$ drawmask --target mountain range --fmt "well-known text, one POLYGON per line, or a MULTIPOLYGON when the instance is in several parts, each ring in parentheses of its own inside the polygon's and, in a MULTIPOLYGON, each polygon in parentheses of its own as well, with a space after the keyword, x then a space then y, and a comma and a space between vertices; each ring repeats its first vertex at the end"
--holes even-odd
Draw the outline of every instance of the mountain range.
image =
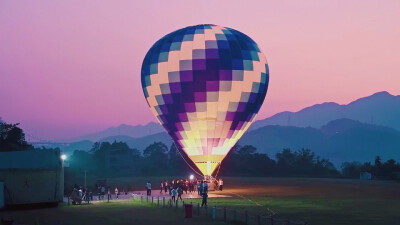
POLYGON ((240 139, 239 144, 244 145, 252 145, 256 147, 259 152, 266 153, 272 157, 284 148, 288 148, 295 150, 306 148, 310 149, 322 158, 327 158, 337 166, 346 161, 358 161, 360 162, 373 161, 375 157, 379 155, 382 159, 386 160, 392 158, 399 162, 400 158, 400 132, 392 128, 381 126, 368 124, 353 120, 347 119, 338 119, 332 121, 318 129, 310 127, 300 127, 272 125, 262 127, 248 132, 240 139))
POLYGON ((333 120, 344 118, 360 121, 360 122, 391 127, 400 131, 400 95, 396 96, 392 95, 387 92, 379 92, 370 96, 358 99, 346 105, 342 105, 332 102, 317 104, 303 109, 297 112, 282 112, 266 119, 255 121, 252 125, 249 130, 254 130, 264 126, 271 125, 291 126, 302 127, 310 127, 319 128, 324 125, 333 120))
MULTIPOLYGON (((343 161, 372 161, 378 155, 385 159, 393 158, 400 161, 400 96, 394 96, 386 92, 379 92, 370 96, 356 100, 346 105, 340 105, 336 103, 324 103, 311 106, 296 112, 283 112, 262 120, 256 121, 239 141, 241 145, 251 144, 257 148, 259 152, 266 153, 271 157, 284 148, 295 150, 303 148, 309 148, 319 156, 330 159, 338 167, 343 161)), ((169 146, 173 143, 161 126, 155 123, 135 126, 123 125, 73 139, 71 144, 64 145, 55 143, 50 147, 59 147, 66 152, 70 152, 76 149, 88 150, 94 141, 122 141, 127 143, 130 147, 142 150, 155 141, 161 141, 169 146)))
MULTIPOLYGON (((254 130, 269 125, 293 126, 298 127, 310 127, 319 128, 324 125, 333 120, 344 118, 355 120, 366 123, 385 126, 400 130, 400 95, 396 96, 392 95, 387 92, 379 92, 370 96, 358 99, 346 105, 342 105, 332 102, 328 102, 311 106, 303 109, 297 112, 282 112, 265 119, 255 121, 251 126, 249 131, 254 130)), ((116 127, 111 127, 105 130, 98 132, 70 139, 69 142, 83 141, 84 140, 97 141, 114 136, 127 136, 135 138, 143 137, 165 131, 160 124, 152 122, 145 125, 127 125, 123 124, 116 127)))
POLYGON ((163 127, 159 124, 157 123, 151 122, 145 125, 133 125, 135 126, 130 125, 122 124, 116 127, 111 127, 107 129, 102 131, 81 136, 69 139, 68 142, 73 142, 86 140, 93 141, 99 141, 105 138, 111 137, 114 136, 127 136, 136 138, 143 137, 154 134, 159 133, 164 131, 163 127))

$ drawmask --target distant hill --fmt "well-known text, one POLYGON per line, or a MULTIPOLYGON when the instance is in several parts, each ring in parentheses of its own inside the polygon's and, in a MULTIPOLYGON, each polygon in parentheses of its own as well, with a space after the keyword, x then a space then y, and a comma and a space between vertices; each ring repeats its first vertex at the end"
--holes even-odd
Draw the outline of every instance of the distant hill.
MULTIPOLYGON (((148 146, 156 141, 160 141, 164 143, 169 147, 172 143, 171 138, 164 131, 159 133, 150 135, 144 137, 136 138, 124 135, 106 137, 101 139, 97 140, 97 142, 109 142, 111 143, 115 141, 119 142, 119 141, 127 143, 131 148, 135 148, 142 151, 148 146)), ((60 148, 64 153, 68 154, 72 154, 74 150, 82 150, 89 151, 93 145, 95 141, 83 140, 85 141, 80 141, 68 143, 55 143, 37 144, 33 143, 34 146, 39 148, 43 147, 50 148, 60 148)))
POLYGON ((108 142, 119 141, 126 142, 131 148, 135 148, 142 151, 143 150, 151 144, 155 142, 162 142, 168 146, 169 148, 172 143, 171 139, 166 132, 161 132, 159 133, 150 135, 143 137, 138 138, 134 138, 127 136, 115 136, 109 137, 99 140, 101 142, 108 142))
MULTIPOLYGON (((266 119, 255 121, 251 126, 249 131, 254 130, 269 125, 291 126, 302 127, 309 127, 319 128, 330 121, 342 118, 347 118, 367 123, 385 126, 400 130, 400 96, 394 96, 386 92, 379 92, 370 96, 359 99, 347 105, 340 105, 336 103, 327 103, 317 104, 303 109, 298 112, 282 112, 266 119)), ((157 123, 152 122, 148 124, 132 126, 123 124, 117 127, 111 127, 102 131, 70 139, 68 142, 73 142, 85 140, 96 141, 113 136, 128 136, 134 138, 138 138, 159 133, 164 131, 163 127, 157 123)))
MULTIPOLYGON (((380 155, 384 159, 393 158, 400 161, 400 96, 394 96, 386 92, 379 92, 371 96, 359 99, 347 105, 341 105, 334 103, 324 103, 308 107, 298 112, 283 112, 266 119, 255 122, 240 140, 239 144, 250 144, 256 146, 259 151, 274 157, 276 153, 284 148, 290 148, 294 150, 302 148, 309 148, 320 156, 329 159, 338 165, 342 162, 355 160, 363 162, 373 160, 376 155, 380 155)), ((155 141, 165 142, 169 147, 172 142, 160 124, 150 123, 144 126, 140 125, 135 126, 125 125, 110 128, 100 132, 86 135, 73 139, 70 144, 60 144, 54 143, 45 147, 59 147, 67 153, 76 149, 89 150, 94 141, 122 141, 127 143, 130 147, 142 150, 155 141)))
POLYGON ((400 130, 400 96, 394 96, 386 92, 379 92, 367 97, 361 98, 346 105, 340 105, 332 102, 319 104, 308 107, 296 112, 282 112, 268 118, 254 122, 249 130, 254 130, 269 125, 291 126, 302 127, 309 127, 319 128, 330 121, 342 118, 346 118, 366 123, 385 126, 400 130))
POLYGON ((329 159, 338 166, 343 162, 348 161, 358 161, 362 162, 374 160, 375 156, 379 155, 385 160, 392 158, 400 162, 400 132, 391 128, 363 123, 348 119, 339 119, 330 122, 319 129, 308 127, 303 128, 297 127, 271 125, 247 132, 238 142, 242 145, 249 144, 257 147, 258 151, 265 153, 272 157, 284 148, 289 148, 293 150, 304 148, 308 148, 315 152, 318 156, 329 159))
POLYGON ((151 122, 145 125, 134 125, 136 126, 122 124, 117 127, 111 127, 105 130, 98 132, 81 136, 79 137, 73 138, 68 141, 73 142, 85 140, 96 141, 112 136, 127 136, 135 138, 143 137, 154 134, 164 131, 163 127, 157 123, 151 122))
POLYGON ((35 146, 33 147, 40 148, 44 147, 47 148, 60 148, 63 153, 68 154, 72 154, 73 151, 78 150, 82 150, 89 151, 93 145, 94 142, 87 140, 82 140, 84 141, 80 141, 68 143, 43 143, 31 143, 35 146))
MULTIPOLYGON (((277 152, 285 148, 296 150, 303 148, 308 148, 315 152, 318 156, 331 160, 336 166, 340 166, 342 162, 349 161, 358 161, 362 162, 374 160, 375 156, 380 155, 384 161, 390 158, 400 161, 400 132, 392 128, 368 124, 348 119, 339 119, 330 122, 320 128, 284 126, 273 125, 267 126, 247 132, 239 141, 240 146, 248 144, 256 147, 258 152, 265 153, 274 158, 277 152)), ((143 150, 153 142, 160 141, 170 146, 172 142, 168 134, 163 132, 138 138, 134 138, 127 136, 112 136, 98 140, 101 142, 108 141, 108 142, 119 141, 125 142, 132 148, 143 150)), ((81 141, 65 145, 56 145, 47 147, 60 147, 64 152, 71 153, 74 149, 89 150, 93 143, 90 141, 81 141)))

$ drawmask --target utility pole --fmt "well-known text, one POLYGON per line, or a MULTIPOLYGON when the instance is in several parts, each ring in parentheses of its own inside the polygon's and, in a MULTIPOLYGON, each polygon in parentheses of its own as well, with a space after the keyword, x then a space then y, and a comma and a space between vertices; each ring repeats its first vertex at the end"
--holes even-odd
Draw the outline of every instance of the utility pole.
POLYGON ((85 178, 84 182, 84 186, 86 190, 87 185, 86 187, 86 176, 87 170, 85 168, 85 175, 84 180, 85 178))

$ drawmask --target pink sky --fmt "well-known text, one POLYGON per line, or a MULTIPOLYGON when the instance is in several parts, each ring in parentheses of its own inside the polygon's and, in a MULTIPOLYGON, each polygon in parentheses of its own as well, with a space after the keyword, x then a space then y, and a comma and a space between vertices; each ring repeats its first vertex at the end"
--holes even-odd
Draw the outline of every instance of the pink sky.
POLYGON ((396 95, 400 95, 400 0, 374 1, 301 0, 297 1, 167 1, 83 1, 79 0, 57 1, 46 0, 32 1, 2 0, 0 4, 0 116, 7 122, 20 122, 27 133, 46 139, 71 137, 122 124, 144 124, 155 120, 143 97, 140 81, 140 70, 143 57, 154 42, 167 33, 186 26, 205 23, 216 24, 233 28, 247 34, 257 42, 266 55, 270 66, 270 85, 267 98, 257 118, 261 119, 282 111, 296 111, 313 104, 330 101, 346 104, 353 100, 384 90, 396 95))

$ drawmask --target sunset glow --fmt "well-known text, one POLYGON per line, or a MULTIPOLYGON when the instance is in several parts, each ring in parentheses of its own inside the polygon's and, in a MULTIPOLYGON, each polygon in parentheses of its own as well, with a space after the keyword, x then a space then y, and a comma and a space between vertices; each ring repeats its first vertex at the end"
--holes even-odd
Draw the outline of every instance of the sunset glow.
POLYGON ((64 139, 122 124, 144 124, 155 120, 143 97, 140 82, 140 67, 147 50, 163 35, 180 28, 197 24, 213 23, 239 30, 253 38, 268 57, 272 76, 267 99, 256 119, 262 119, 282 111, 296 111, 313 104, 331 101, 343 104, 379 91, 387 91, 395 95, 400 95, 398 64, 400 60, 400 28, 400 1, 361 1, 334 1, 330 0, 300 1, 255 1, 250 4, 239 1, 121 1, 117 3, 108 1, 15 1, 7 0, 0 3, 0 117, 10 123, 19 122, 27 133, 46 139, 64 139))

